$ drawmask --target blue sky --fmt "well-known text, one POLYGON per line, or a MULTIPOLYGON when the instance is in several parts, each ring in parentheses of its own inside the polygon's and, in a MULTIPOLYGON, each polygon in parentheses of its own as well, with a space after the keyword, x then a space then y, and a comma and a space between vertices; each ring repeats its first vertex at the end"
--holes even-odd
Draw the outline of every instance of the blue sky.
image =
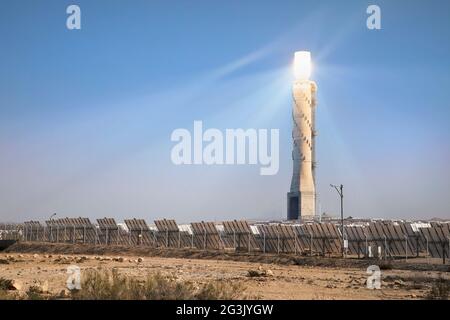
POLYGON ((311 50, 314 63, 313 78, 318 86, 317 129, 318 189, 321 210, 337 215, 339 208, 338 196, 328 184, 345 184, 345 214, 358 217, 413 218, 449 217, 450 201, 449 145, 450 133, 450 2, 444 1, 122 1, 113 0, 43 1, 3 0, 0 7, 0 220, 46 219, 54 211, 60 216, 117 217, 174 218, 181 222, 243 218, 255 219, 284 218, 291 173, 291 91, 293 53, 298 50, 311 50), (260 176, 258 166, 174 166, 170 160, 171 132, 177 128, 192 128, 193 120, 202 120, 205 127, 228 128, 280 128, 280 172, 274 176, 260 176), (369 4, 380 5, 383 30, 373 31, 366 29, 366 9, 369 4), (71 4, 79 4, 82 14, 82 30, 66 29, 66 7, 71 4))

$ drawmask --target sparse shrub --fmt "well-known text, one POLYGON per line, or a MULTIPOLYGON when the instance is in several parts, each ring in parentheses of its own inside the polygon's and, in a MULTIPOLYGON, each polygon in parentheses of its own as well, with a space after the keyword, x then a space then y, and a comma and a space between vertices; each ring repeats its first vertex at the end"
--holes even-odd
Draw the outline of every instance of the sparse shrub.
POLYGON ((242 298, 242 292, 246 290, 240 282, 235 283, 231 283, 220 281, 216 281, 208 283, 202 287, 201 287, 199 291, 196 295, 196 299, 201 300, 233 300, 242 298))
POLYGON ((12 300, 17 299, 17 294, 15 293, 11 293, 10 290, 14 290, 14 284, 13 280, 7 279, 3 278, 0 278, 0 300, 12 300))
POLYGON ((160 274, 156 274, 148 277, 143 287, 143 292, 142 296, 146 299, 151 300, 180 300, 195 299, 194 293, 196 289, 192 283, 188 282, 177 282, 167 277, 165 277, 160 274))
POLYGON ((13 285, 13 281, 9 279, 6 279, 2 277, 1 279, 0 277, 0 290, 12 290, 14 286, 13 285))
POLYGON ((160 274, 149 275, 146 280, 140 280, 119 274, 114 268, 112 272, 93 270, 89 270, 84 274, 81 289, 70 293, 73 299, 94 300, 203 300, 236 299, 241 298, 245 289, 240 283, 232 283, 220 281, 215 281, 204 284, 195 285, 191 282, 185 281, 178 281, 160 274))
POLYGON ((426 288, 426 285, 420 282, 414 282, 408 286, 409 289, 418 290, 420 290, 426 288))
POLYGON ((378 265, 381 271, 382 270, 391 270, 393 269, 393 265, 391 261, 389 260, 383 260, 378 263, 378 265))
POLYGON ((26 292, 26 296, 28 300, 42 300, 46 298, 42 295, 43 293, 42 289, 38 286, 30 286, 26 292))
POLYGON ((427 299, 436 300, 448 300, 450 292, 450 280, 448 280, 443 278, 439 278, 432 283, 432 286, 427 296, 426 297, 427 299))
POLYGON ((124 299, 123 295, 127 288, 124 277, 120 277, 116 270, 112 271, 111 275, 107 272, 101 272, 94 270, 87 270, 83 276, 82 290, 71 291, 73 298, 77 299, 100 300, 107 300, 124 299))
POLYGON ((12 294, 11 295, 8 291, 4 290, 1 290, 0 288, 0 301, 3 300, 12 300, 16 299, 16 296, 12 294))
POLYGON ((255 270, 248 270, 247 276, 250 277, 260 277, 261 275, 259 271, 255 270))

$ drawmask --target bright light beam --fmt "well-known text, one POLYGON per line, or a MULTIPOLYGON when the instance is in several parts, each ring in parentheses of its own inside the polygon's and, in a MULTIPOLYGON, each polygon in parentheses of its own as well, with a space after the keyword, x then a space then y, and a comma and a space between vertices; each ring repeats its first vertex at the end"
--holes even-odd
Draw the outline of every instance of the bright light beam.
POLYGON ((297 80, 309 80, 311 73, 312 69, 311 56, 310 52, 306 51, 297 51, 296 53, 295 51, 294 64, 294 73, 297 80))

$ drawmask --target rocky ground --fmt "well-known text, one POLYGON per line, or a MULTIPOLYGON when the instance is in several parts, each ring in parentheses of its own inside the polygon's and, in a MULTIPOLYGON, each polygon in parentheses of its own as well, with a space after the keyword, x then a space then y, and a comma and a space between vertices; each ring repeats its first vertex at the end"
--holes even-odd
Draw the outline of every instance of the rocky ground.
POLYGON ((67 254, 55 253, 55 251, 34 253, 27 249, 22 252, 0 252, 0 278, 14 280, 14 286, 17 292, 24 292, 31 286, 38 286, 54 295, 64 296, 66 292, 67 266, 78 265, 82 271, 93 268, 109 270, 115 268, 120 272, 132 277, 144 278, 150 273, 161 273, 177 279, 201 283, 211 280, 241 281, 247 289, 246 294, 251 298, 274 299, 424 299, 429 292, 433 281, 439 278, 450 279, 448 269, 438 270, 409 270, 400 270, 389 266, 388 270, 382 270, 381 290, 371 290, 366 288, 367 273, 365 264, 345 267, 328 265, 322 266, 315 264, 284 264, 277 262, 260 262, 238 261, 208 257, 204 258, 182 258, 127 254, 119 255, 71 253, 67 254))

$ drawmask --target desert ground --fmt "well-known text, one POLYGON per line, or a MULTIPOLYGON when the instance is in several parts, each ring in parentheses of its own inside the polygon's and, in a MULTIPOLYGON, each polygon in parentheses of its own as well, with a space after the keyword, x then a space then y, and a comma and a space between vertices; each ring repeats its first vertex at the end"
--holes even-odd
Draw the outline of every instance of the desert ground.
POLYGON ((99 250, 81 246, 67 253, 69 246, 53 246, 48 250, 42 245, 15 245, 9 249, 0 253, 0 278, 14 280, 17 292, 25 292, 29 286, 40 286, 46 291, 63 297, 66 291, 67 267, 71 265, 78 265, 82 272, 89 269, 115 270, 130 277, 144 278, 149 274, 158 273, 169 276, 177 281, 189 281, 197 283, 213 280, 241 282, 245 288, 246 297, 260 299, 420 299, 426 298, 434 281, 439 278, 450 280, 449 265, 432 265, 424 263, 417 264, 398 262, 392 264, 381 261, 381 290, 366 289, 367 267, 373 262, 365 261, 332 263, 326 258, 309 258, 301 263, 294 264, 287 258, 274 257, 248 259, 243 255, 223 255, 195 253, 186 253, 158 254, 120 248, 99 250))

